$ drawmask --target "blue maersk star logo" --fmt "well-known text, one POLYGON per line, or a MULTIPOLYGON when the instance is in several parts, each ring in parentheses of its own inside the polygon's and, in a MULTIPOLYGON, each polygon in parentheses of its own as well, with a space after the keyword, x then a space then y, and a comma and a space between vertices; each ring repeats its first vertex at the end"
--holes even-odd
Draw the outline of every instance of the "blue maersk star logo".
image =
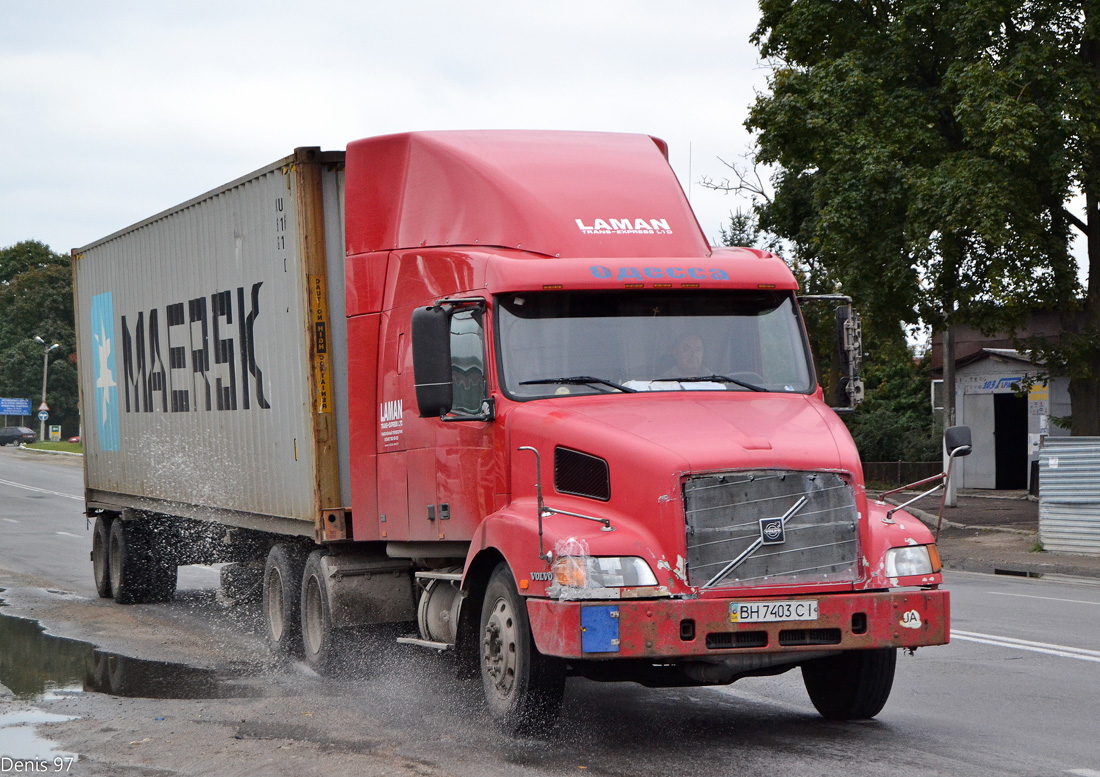
POLYGON ((115 354, 113 343, 114 323, 112 294, 108 292, 93 297, 91 312, 91 327, 94 345, 95 405, 96 425, 99 447, 103 451, 118 451, 120 447, 115 354))
POLYGON ((108 389, 117 387, 114 377, 111 339, 103 327, 102 321, 100 334, 94 335, 96 343, 96 372, 97 378, 96 382, 97 394, 101 394, 102 402, 101 414, 106 416, 109 406, 114 399, 108 389), (102 393, 98 389, 103 389, 102 393))

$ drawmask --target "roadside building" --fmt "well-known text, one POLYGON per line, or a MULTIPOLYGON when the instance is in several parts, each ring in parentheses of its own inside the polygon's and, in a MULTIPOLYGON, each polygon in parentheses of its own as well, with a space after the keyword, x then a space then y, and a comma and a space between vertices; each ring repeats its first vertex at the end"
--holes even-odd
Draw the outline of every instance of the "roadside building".
MULTIPOLYGON (((1046 437, 1069 436, 1069 430, 1057 426, 1053 419, 1070 416, 1069 378, 1046 375, 1045 366, 1027 353, 1014 349, 1010 335, 983 336, 977 330, 960 327, 956 336, 956 423, 972 428, 973 454, 957 462, 960 488, 998 489, 1003 490, 1030 489, 1035 492, 1040 443, 1046 437)), ((1020 333, 1021 338, 1031 335, 1056 336, 1059 329, 1057 313, 1041 312, 1032 317, 1027 330, 1020 333)), ((942 387, 942 343, 938 335, 932 342, 932 375, 942 387)))

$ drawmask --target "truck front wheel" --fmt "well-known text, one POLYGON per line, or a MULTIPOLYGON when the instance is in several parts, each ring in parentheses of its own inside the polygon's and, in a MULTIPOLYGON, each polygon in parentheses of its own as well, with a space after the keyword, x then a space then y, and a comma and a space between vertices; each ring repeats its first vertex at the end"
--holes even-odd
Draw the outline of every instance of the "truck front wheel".
POLYGON ((480 664, 484 690, 490 714, 503 731, 510 734, 528 734, 551 726, 556 722, 564 695, 565 665, 561 659, 545 656, 538 652, 531 633, 525 602, 518 594, 511 571, 505 563, 500 563, 492 574, 483 601, 481 620, 480 664))
POLYGON ((895 672, 897 651, 893 648, 847 651, 841 654, 808 662, 802 666, 804 683, 814 706, 824 717, 835 720, 855 720, 872 718, 882 710, 890 694, 895 672))
POLYGON ((300 607, 305 554, 299 546, 283 543, 272 546, 268 554, 264 571, 262 594, 263 611, 268 643, 276 653, 283 655, 301 656, 302 650, 300 607))

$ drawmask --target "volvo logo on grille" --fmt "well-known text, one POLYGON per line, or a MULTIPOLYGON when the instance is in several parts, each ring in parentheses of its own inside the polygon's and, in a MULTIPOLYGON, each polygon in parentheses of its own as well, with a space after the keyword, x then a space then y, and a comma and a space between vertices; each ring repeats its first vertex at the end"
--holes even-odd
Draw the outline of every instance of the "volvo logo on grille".
POLYGON ((781 544, 785 543, 785 529, 782 517, 759 519, 761 541, 763 545, 768 545, 781 544))

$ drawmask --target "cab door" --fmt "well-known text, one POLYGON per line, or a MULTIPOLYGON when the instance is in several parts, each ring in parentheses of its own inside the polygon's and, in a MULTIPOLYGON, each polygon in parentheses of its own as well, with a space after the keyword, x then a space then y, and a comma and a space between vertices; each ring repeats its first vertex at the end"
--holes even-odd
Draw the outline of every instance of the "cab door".
POLYGON ((496 426, 489 411, 490 384, 488 364, 487 305, 480 299, 477 304, 459 306, 451 313, 449 339, 451 362, 452 404, 447 417, 418 419, 432 427, 434 446, 408 451, 409 539, 425 541, 469 540, 480 521, 492 511, 499 478, 493 459, 496 426))

